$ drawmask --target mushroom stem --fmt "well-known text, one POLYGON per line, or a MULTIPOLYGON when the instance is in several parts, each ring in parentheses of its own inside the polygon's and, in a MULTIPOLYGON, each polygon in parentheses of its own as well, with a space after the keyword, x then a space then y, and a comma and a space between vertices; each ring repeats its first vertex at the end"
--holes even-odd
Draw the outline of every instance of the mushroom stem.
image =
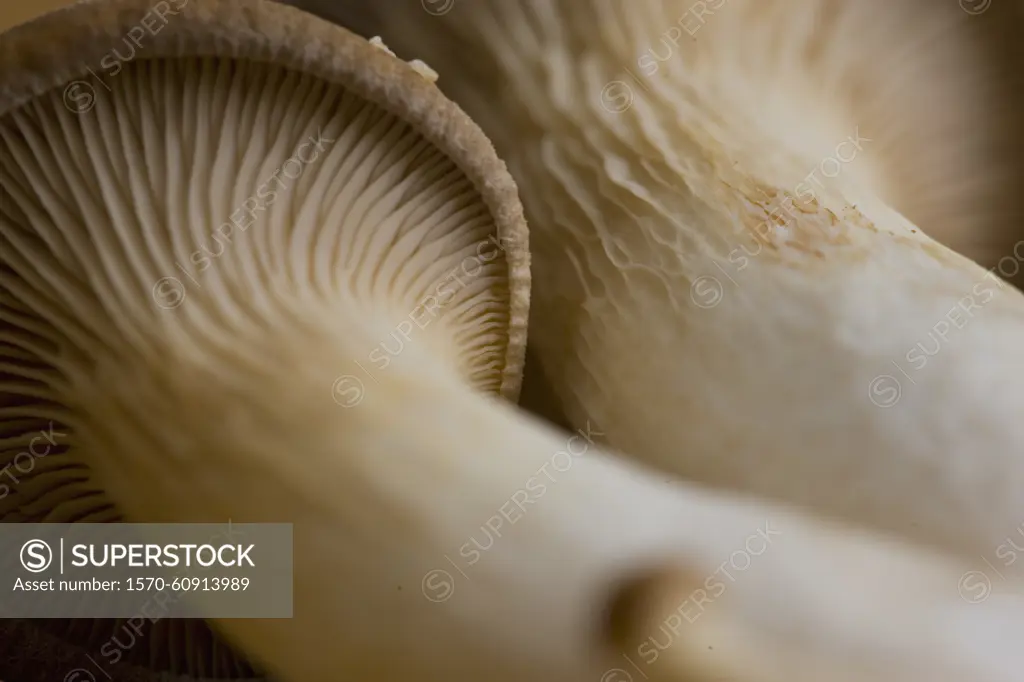
MULTIPOLYGON (((981 185, 997 186, 996 137, 974 122, 999 119, 977 45, 966 37, 963 12, 914 3, 737 0, 649 2, 484 0, 456 4, 444 16, 409 22, 422 9, 417 2, 377 4, 375 27, 396 51, 424 57, 445 76, 439 84, 491 135, 518 183, 531 227, 535 281, 530 342, 574 426, 592 421, 612 447, 669 471, 719 487, 749 490, 975 556, 992 552, 1024 519, 1024 390, 1024 297, 998 276, 1020 270, 1024 245, 1006 244, 999 272, 985 270, 933 241, 932 236, 968 247, 992 236, 981 185)), ((373 24, 369 5, 359 10, 373 24)))
MULTIPOLYGON (((331 382, 378 343, 382 329, 357 308, 316 308, 297 300, 280 326, 232 339, 233 353, 182 354, 168 343, 162 364, 112 357, 97 366, 92 380, 75 387, 76 414, 88 415, 76 428, 84 456, 129 516, 156 521, 294 522, 295 562, 294 620, 224 620, 215 625, 266 669, 288 682, 335 679, 338 675, 365 680, 551 680, 593 682, 624 663, 622 656, 603 653, 601 612, 623 578, 663 564, 682 565, 695 580, 687 605, 679 595, 661 603, 682 652, 724 631, 746 636, 711 640, 734 646, 714 655, 714 660, 748 656, 775 645, 801 651, 802 658, 773 657, 765 671, 743 670, 736 682, 760 682, 802 672, 814 656, 840 666, 860 660, 887 681, 918 679, 1011 682, 1023 663, 1018 645, 1024 631, 1020 586, 1009 582, 982 604, 967 603, 956 592, 962 569, 946 559, 857 531, 825 524, 758 501, 670 483, 597 447, 597 430, 563 434, 471 389, 424 344, 410 344, 393 365, 366 383, 361 402, 344 408, 331 399, 331 382)), ((668 628, 639 634, 663 642, 668 628)))

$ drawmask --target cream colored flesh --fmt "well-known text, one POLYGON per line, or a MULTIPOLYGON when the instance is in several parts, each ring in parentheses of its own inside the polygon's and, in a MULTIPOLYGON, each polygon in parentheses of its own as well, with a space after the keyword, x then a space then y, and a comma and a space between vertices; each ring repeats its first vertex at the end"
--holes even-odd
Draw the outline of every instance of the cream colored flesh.
MULTIPOLYGON (((354 376, 420 301, 449 276, 448 253, 429 238, 443 232, 459 257, 475 255, 491 230, 476 195, 457 172, 420 177, 410 167, 383 172, 388 154, 409 143, 397 122, 373 134, 357 125, 359 102, 349 102, 299 78, 279 90, 241 87, 228 67, 165 66, 165 76, 123 73, 111 98, 101 98, 91 116, 70 113, 57 94, 0 123, 0 180, 15 201, 4 204, 0 228, 11 247, 0 276, 3 299, 3 394, 21 397, 1 406, 4 453, 17 453, 50 418, 68 426, 70 450, 45 458, 6 504, 22 515, 68 493, 68 482, 104 491, 131 519, 155 521, 292 521, 295 525, 295 619, 218 622, 227 637, 286 682, 352 679, 385 682, 415 680, 605 682, 624 659, 602 649, 600 611, 622 577, 659 565, 681 566, 702 585, 740 550, 752 559, 670 654, 682 676, 729 674, 739 682, 818 681, 1012 682, 1019 675, 1024 624, 1021 585, 1007 580, 979 605, 962 600, 956 586, 967 566, 848 529, 827 526, 748 498, 719 496, 657 477, 582 440, 554 432, 479 395, 492 385, 501 353, 501 259, 463 283, 443 318, 411 337, 363 386, 358 401, 337 378, 354 376), (221 250, 205 239, 276 169, 321 122, 331 144, 244 234, 221 250), (216 254, 181 301, 156 286, 205 243, 216 254), (532 485, 522 516, 471 565, 463 549, 532 485), (394 224, 365 205, 387 187, 407 201, 409 223, 394 224), (91 469, 88 485, 62 471, 81 463, 91 469), (377 237, 388 242, 384 250, 360 249, 377 237), (305 122, 294 127, 281 122, 290 112, 305 122), (441 600, 445 577, 455 589, 441 600)), ((597 440, 607 427, 583 422, 584 433, 597 440)))
POLYGON ((166 365, 138 367, 108 361, 96 371, 109 380, 82 394, 97 419, 80 432, 87 457, 118 462, 108 477, 127 505, 154 520, 196 521, 227 516, 253 522, 289 519, 295 523, 295 619, 221 622, 219 629, 282 680, 459 680, 592 682, 627 663, 621 653, 643 662, 663 649, 662 662, 650 661, 651 674, 663 674, 670 659, 701 682, 729 672, 736 682, 816 679, 820 682, 902 682, 906 680, 1013 682, 1024 662, 1018 644, 1024 633, 1024 593, 1016 582, 998 584, 982 603, 970 603, 957 590, 966 566, 850 529, 828 526, 755 500, 712 494, 692 486, 670 483, 591 444, 599 432, 559 433, 469 389, 420 344, 412 343, 356 406, 342 408, 329 399, 329 374, 350 364, 385 331, 349 307, 333 321, 316 302, 297 296, 281 328, 236 337, 244 351, 233 359, 181 354, 168 346, 166 365), (668 565, 693 576, 692 592, 665 603, 665 621, 618 653, 601 637, 602 610, 623 578, 668 565), (141 385, 130 374, 144 371, 148 381, 141 385))
POLYGON ((442 16, 408 20, 422 8, 415 2, 360 12, 401 56, 423 57, 443 74, 440 83, 492 136, 519 184, 531 226, 535 281, 530 341, 573 424, 595 423, 612 446, 648 463, 718 486, 751 490, 975 555, 989 555, 1024 520, 1024 298, 998 276, 941 247, 927 233, 995 266, 1011 276, 1024 251, 993 229, 993 216, 1008 209, 1007 168, 997 153, 1005 120, 968 15, 952 3, 949 12, 930 3, 750 1, 633 3, 482 0, 458 5, 442 16))
MULTIPOLYGON (((188 476, 168 482, 178 500, 164 507, 149 488, 192 432, 194 413, 179 406, 167 411, 143 398, 151 369, 188 375, 198 357, 226 371, 270 365, 291 373, 294 359, 254 352, 248 344, 266 334, 303 341, 290 326, 297 291, 319 312, 323 324, 345 335, 346 314, 361 315, 379 326, 380 335, 344 367, 303 356, 323 382, 318 397, 334 408, 352 398, 358 376, 365 391, 413 341, 432 350, 432 360, 482 393, 499 391, 509 335, 509 274, 488 208, 466 176, 440 151, 396 117, 337 86, 276 67, 225 60, 134 61, 102 83, 57 89, 0 119, 0 520, 7 522, 91 522, 169 520, 201 496, 228 495, 245 481, 194 488, 188 476), (133 416, 102 413, 103 393, 120 385, 129 393, 133 416), (146 450, 147 428, 167 435, 169 450, 146 450), (112 428, 124 449, 108 449, 94 430, 112 428)), ((130 659, 156 672, 189 660, 198 672, 234 678, 240 667, 206 634, 164 620, 143 632, 152 649, 134 648, 130 659)), ((247 413, 207 378, 189 385, 190 393, 220 395, 207 416, 231 425, 247 413)), ((286 383, 260 395, 269 406, 288 403, 293 397, 286 383)), ((302 447, 296 442, 280 463, 300 467, 302 447)), ((82 635, 99 648, 107 638, 87 631, 82 635)), ((212 510, 199 504, 193 520, 212 510)), ((205 516, 209 522, 224 522, 229 516, 205 516)), ((277 507, 282 523, 294 517, 277 507)))

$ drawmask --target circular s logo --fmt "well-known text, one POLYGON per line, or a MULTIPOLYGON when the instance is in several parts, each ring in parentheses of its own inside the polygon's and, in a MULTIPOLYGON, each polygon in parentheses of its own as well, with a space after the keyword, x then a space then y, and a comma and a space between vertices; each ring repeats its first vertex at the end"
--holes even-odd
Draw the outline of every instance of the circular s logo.
POLYGON ((336 403, 344 408, 350 408, 359 404, 363 399, 365 392, 365 386, 357 377, 350 375, 344 375, 337 378, 332 385, 332 395, 336 403))
POLYGON ((976 604, 985 601, 991 593, 993 588, 991 580, 985 572, 975 570, 967 572, 961 577, 958 587, 961 598, 969 603, 976 604))
POLYGON ((691 286, 691 299, 699 308, 706 309, 714 308, 721 302, 724 296, 724 289, 721 283, 717 278, 705 275, 694 280, 691 286))
POLYGON ((960 0, 959 5, 967 14, 974 15, 980 15, 989 9, 992 3, 992 0, 960 0))
POLYGON ((79 80, 71 83, 66 87, 63 93, 63 100, 67 109, 73 113, 78 114, 83 114, 87 113, 93 109, 96 103, 96 92, 94 87, 86 81, 79 80))
POLYGON ((890 408, 897 404, 902 394, 902 388, 900 382, 894 377, 890 375, 881 375, 874 378, 870 383, 868 388, 869 398, 874 405, 881 408, 890 408))
POLYGON ((181 281, 173 277, 165 277, 157 281, 153 287, 152 292, 153 297, 157 305, 164 310, 170 310, 179 307, 185 299, 186 295, 186 291, 184 286, 181 281))
POLYGON ((421 5, 427 13, 433 16, 442 16, 446 14, 451 10, 455 3, 455 0, 421 0, 421 5))
POLYGON ((20 553, 20 560, 24 569, 32 573, 39 573, 44 571, 52 564, 53 556, 52 548, 45 542, 36 538, 25 543, 22 547, 20 553))
POLYGON ((626 82, 619 80, 609 82, 605 85, 600 94, 600 103, 602 107, 606 111, 613 114, 621 114, 630 108, 634 102, 634 94, 632 89, 626 82))
POLYGON ((435 603, 441 603, 446 601, 451 597, 454 592, 454 578, 446 571, 439 569, 434 569, 427 573, 424 577, 421 585, 424 596, 429 600, 435 603))

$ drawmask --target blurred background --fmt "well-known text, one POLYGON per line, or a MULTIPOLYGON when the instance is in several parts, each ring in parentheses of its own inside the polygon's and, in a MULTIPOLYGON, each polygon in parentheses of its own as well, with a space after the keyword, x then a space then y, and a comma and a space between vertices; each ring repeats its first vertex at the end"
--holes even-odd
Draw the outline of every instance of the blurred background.
POLYGON ((1 0, 0 5, 0 30, 4 30, 35 16, 62 6, 72 4, 71 0, 1 0))

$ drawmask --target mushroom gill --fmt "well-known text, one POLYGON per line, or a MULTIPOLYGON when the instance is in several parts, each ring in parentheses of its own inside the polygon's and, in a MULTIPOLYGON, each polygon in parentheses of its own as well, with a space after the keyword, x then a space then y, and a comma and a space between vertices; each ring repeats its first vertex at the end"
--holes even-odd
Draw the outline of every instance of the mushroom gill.
MULTIPOLYGON (((281 370, 279 386, 249 385, 273 408, 315 399, 336 410, 353 409, 378 378, 414 355, 481 392, 516 398, 521 377, 529 283, 525 226, 514 186, 486 138, 426 77, 425 69, 408 65, 363 39, 294 9, 262 1, 177 3, 111 0, 78 4, 8 31, 0 43, 0 466, 0 522, 227 521, 200 501, 247 493, 245 478, 216 480, 206 489, 174 474, 177 458, 196 428, 188 406, 208 394, 212 418, 230 428, 248 417, 235 383, 267 365, 281 370), (316 357, 305 344, 360 327, 373 329, 372 341, 352 357, 316 357), (160 396, 159 377, 165 372, 187 378, 173 410, 146 400, 147 389, 160 396), (126 412, 109 415, 105 393, 125 389, 132 393, 126 412), (148 428, 164 434, 154 443, 144 434, 148 428)), ((9 623, 11 642, 36 626, 75 646, 78 658, 107 646, 100 659, 120 674, 165 673, 190 679, 255 679, 255 673, 199 621, 160 620, 133 634, 121 620, 9 623)), ((28 646, 9 675, 57 674, 40 648, 28 646)), ((313 466, 297 448, 283 451, 280 474, 313 466)), ((250 424, 238 437, 258 439, 260 429, 250 424)))

